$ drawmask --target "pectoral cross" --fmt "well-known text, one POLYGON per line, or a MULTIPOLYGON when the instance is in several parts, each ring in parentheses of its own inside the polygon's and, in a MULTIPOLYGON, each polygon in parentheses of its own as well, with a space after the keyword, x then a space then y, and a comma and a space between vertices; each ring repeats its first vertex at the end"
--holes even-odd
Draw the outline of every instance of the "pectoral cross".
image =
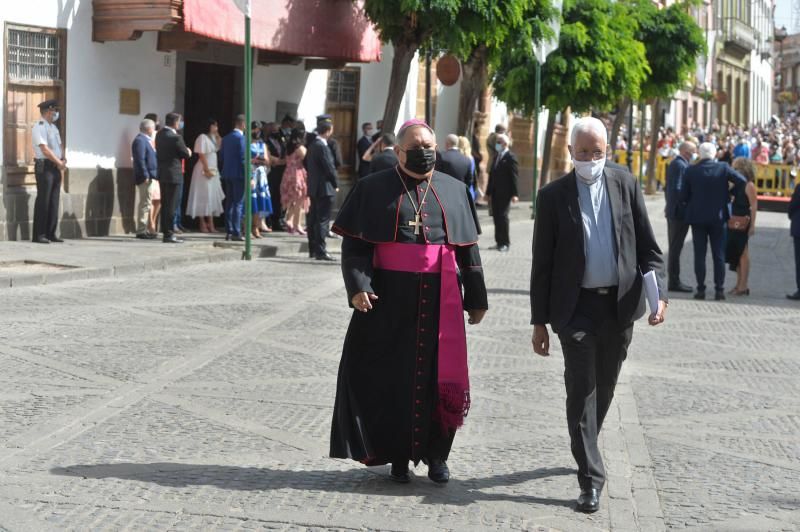
POLYGON ((421 234, 421 231, 422 223, 420 214, 416 213, 418 214, 415 214, 415 220, 411 221, 408 222, 408 226, 416 228, 414 230, 414 234, 417 235, 421 234))

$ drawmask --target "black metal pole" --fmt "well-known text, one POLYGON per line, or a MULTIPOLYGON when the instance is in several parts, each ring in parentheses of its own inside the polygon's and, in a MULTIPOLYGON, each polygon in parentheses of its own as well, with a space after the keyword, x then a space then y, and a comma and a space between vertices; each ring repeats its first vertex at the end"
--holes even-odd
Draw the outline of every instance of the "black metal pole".
MULTIPOLYGON (((632 174, 633 168, 632 160, 633 150, 633 134, 634 112, 634 102, 631 100, 629 104, 628 129, 627 156, 627 165, 628 169, 632 174)), ((612 142, 615 142, 615 139, 611 139, 612 142)))

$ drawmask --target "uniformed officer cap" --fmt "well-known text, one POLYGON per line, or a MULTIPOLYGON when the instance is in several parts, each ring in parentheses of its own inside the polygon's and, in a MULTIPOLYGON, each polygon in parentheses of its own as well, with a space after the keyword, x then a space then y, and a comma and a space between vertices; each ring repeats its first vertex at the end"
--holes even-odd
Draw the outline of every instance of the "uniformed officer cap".
POLYGON ((318 125, 322 123, 332 123, 332 115, 328 114, 323 114, 316 117, 318 125))
POLYGON ((43 112, 52 109, 56 109, 58 106, 58 100, 56 99, 51 99, 42 102, 38 105, 39 109, 43 112))

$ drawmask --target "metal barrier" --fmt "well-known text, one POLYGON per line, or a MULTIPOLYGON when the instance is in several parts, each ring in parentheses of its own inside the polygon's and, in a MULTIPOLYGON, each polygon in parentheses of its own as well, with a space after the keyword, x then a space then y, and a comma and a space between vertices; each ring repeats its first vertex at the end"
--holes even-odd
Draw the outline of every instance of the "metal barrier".
POLYGON ((792 165, 776 164, 770 164, 766 165, 756 164, 756 171, 755 184, 757 189, 757 193, 762 196, 789 197, 792 195, 796 182, 795 170, 792 165))
MULTIPOLYGON (((656 170, 655 177, 662 189, 665 185, 666 179, 666 170, 669 163, 672 159, 658 155, 656 161, 656 170)), ((623 166, 627 166, 627 150, 614 150, 614 161, 623 166)), ((635 150, 632 154, 632 172, 634 176, 638 176, 640 167, 640 152, 635 150)), ((644 171, 645 175, 649 155, 647 151, 644 154, 645 160, 644 171)))

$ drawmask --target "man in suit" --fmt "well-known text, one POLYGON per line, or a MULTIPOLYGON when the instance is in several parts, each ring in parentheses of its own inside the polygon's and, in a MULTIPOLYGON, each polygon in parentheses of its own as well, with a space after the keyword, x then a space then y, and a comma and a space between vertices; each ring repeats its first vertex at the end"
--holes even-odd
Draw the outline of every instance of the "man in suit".
POLYGON ((490 170, 486 194, 491 205, 495 229, 495 239, 498 251, 508 253, 510 245, 509 228, 510 230, 509 213, 511 203, 518 203, 518 163, 516 157, 510 150, 510 138, 503 133, 495 135, 495 150, 497 154, 494 159, 494 163, 490 170))
MULTIPOLYGON (((325 140, 333 158, 335 169, 339 169, 342 165, 342 159, 341 150, 337 140, 331 136, 325 140)), ((332 115, 328 114, 323 114, 318 116, 317 117, 317 131, 319 131, 319 126, 326 124, 333 126, 332 115)))
POLYGON ((152 137, 155 131, 155 123, 150 119, 144 119, 140 125, 140 131, 132 143, 132 153, 134 180, 139 194, 139 205, 138 203, 136 237, 140 239, 154 239, 158 235, 147 232, 152 206, 152 192, 158 176, 158 168, 157 159, 152 137))
POLYGON ((363 136, 358 140, 357 149, 359 162, 358 171, 358 179, 360 179, 371 173, 370 166, 370 161, 364 159, 364 156, 373 144, 371 139, 374 133, 374 132, 371 122, 367 122, 362 125, 363 136))
POLYGON ((459 151, 458 146, 458 136, 451 134, 446 137, 445 144, 445 151, 441 154, 439 171, 448 174, 465 183, 468 188, 473 184, 472 167, 470 159, 459 151))
POLYGON ((507 131, 505 126, 501 124, 497 124, 495 127, 494 132, 488 135, 486 142, 486 146, 488 151, 489 157, 487 165, 489 169, 493 166, 495 159, 497 155, 496 146, 496 139, 497 135, 502 134, 506 134, 507 131))
POLYGON ((246 116, 239 114, 235 120, 234 129, 223 138, 219 156, 222 165, 221 180, 225 194, 224 209, 226 228, 226 240, 240 241, 244 240, 241 233, 244 209, 245 177, 244 164, 246 151, 246 141, 244 132, 246 125, 246 116))
POLYGON ((392 133, 382 133, 378 144, 374 146, 370 161, 370 173, 376 173, 383 170, 396 167, 398 164, 398 159, 394 148, 396 144, 396 136, 392 133))
POLYGON ((273 162, 270 167, 268 175, 268 183, 273 206, 273 212, 269 217, 269 225, 275 231, 283 231, 285 227, 285 221, 281 207, 281 184, 286 167, 285 159, 286 153, 286 144, 295 122, 293 117, 287 114, 282 120, 280 127, 275 123, 268 123, 265 128, 264 135, 267 148, 273 162))
POLYGON ((156 149, 158 168, 158 176, 161 192, 161 223, 164 243, 182 243, 183 239, 175 237, 173 224, 179 200, 179 190, 183 185, 184 179, 182 161, 191 157, 192 153, 185 143, 178 131, 183 129, 183 122, 180 114, 173 112, 166 114, 165 125, 158 133, 156 137, 156 149))
POLYGON ((649 323, 654 326, 663 322, 667 303, 663 283, 663 259, 651 227, 644 200, 637 181, 624 167, 606 161, 607 130, 597 118, 585 117, 575 121, 569 148, 576 169, 544 187, 538 194, 534 232, 531 298, 534 352, 541 356, 549 356, 548 322, 559 338, 564 356, 567 418, 572 454, 578 466, 579 499, 576 510, 589 513, 598 511, 600 494, 605 482, 605 473, 597 438, 612 400, 618 376, 632 338, 633 323, 646 312, 642 272, 655 271, 659 294, 658 310, 650 314, 649 323))
POLYGON ((691 226, 694 251, 694 265, 697 287, 694 299, 705 299, 706 258, 707 248, 710 241, 714 270, 715 300, 724 300, 725 263, 724 244, 726 223, 729 218, 729 205, 731 198, 738 194, 742 194, 746 184, 746 179, 725 163, 719 163, 715 159, 717 149, 712 143, 702 143, 699 148, 699 162, 686 170, 680 195, 680 201, 686 205, 686 222, 691 226))
POLYGON ((332 208, 338 187, 337 174, 332 153, 329 147, 328 142, 333 133, 333 125, 329 122, 321 122, 317 129, 317 135, 309 146, 306 158, 308 189, 308 195, 310 199, 310 207, 307 217, 307 235, 309 243, 309 254, 311 258, 324 261, 334 261, 333 257, 327 252, 325 239, 328 233, 332 208))
POLYGON ((666 176, 665 197, 666 201, 665 214, 668 226, 668 290, 679 292, 692 292, 692 288, 682 283, 680 279, 680 256, 689 227, 685 221, 686 205, 680 202, 680 193, 683 187, 684 175, 691 162, 697 158, 695 143, 685 141, 678 147, 679 155, 673 159, 668 166, 666 176))
POLYGON ((795 267, 797 290, 792 294, 788 294, 786 297, 791 300, 800 301, 800 183, 795 188, 789 204, 788 215, 791 221, 790 229, 790 233, 793 239, 794 247, 795 267))

